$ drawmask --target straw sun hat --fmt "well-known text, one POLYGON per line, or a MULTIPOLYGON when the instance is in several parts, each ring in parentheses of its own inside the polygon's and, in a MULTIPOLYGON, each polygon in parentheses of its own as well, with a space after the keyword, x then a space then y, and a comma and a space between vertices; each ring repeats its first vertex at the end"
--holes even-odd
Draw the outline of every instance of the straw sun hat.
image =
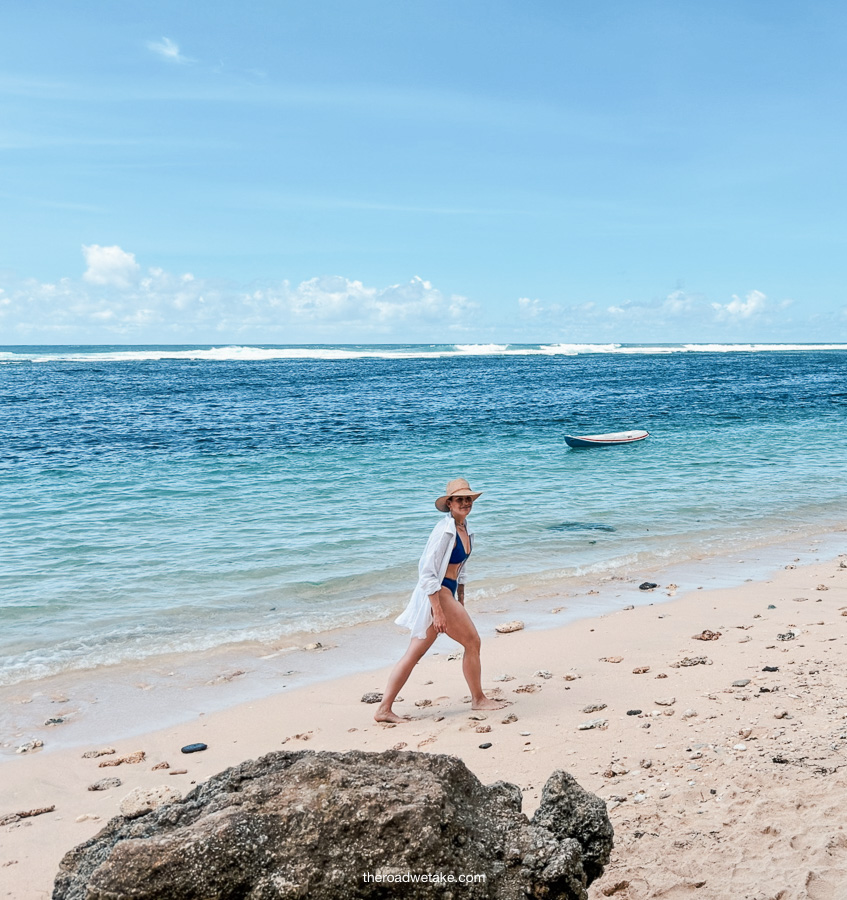
POLYGON ((450 481, 446 487, 446 493, 435 501, 435 507, 442 512, 446 512, 450 509, 447 504, 448 500, 454 497, 470 497, 473 501, 480 496, 482 492, 476 492, 471 490, 469 484, 465 478, 457 478, 450 481))

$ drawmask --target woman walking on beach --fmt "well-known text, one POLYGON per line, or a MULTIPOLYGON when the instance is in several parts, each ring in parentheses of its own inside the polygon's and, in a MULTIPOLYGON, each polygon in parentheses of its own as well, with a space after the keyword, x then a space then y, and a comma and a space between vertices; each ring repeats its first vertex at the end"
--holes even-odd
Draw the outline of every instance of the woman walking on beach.
POLYGON ((442 632, 463 646, 463 673, 471 693, 473 709, 501 709, 506 703, 486 697, 481 687, 480 637, 464 605, 465 563, 473 548, 473 533, 467 529, 466 520, 474 502, 482 493, 472 491, 466 479, 458 478, 448 482, 446 493, 435 501, 436 508, 446 514, 434 527, 419 563, 419 580, 409 603, 395 622, 411 630, 411 641, 406 653, 393 669, 381 703, 374 716, 377 722, 403 723, 410 719, 393 713, 392 707, 395 699, 416 665, 442 632))

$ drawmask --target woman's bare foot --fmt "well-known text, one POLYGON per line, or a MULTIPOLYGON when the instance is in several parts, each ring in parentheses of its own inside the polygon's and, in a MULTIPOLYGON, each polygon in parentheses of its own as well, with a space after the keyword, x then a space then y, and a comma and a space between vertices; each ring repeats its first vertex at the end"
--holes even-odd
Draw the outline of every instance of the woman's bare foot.
POLYGON ((396 714, 390 709, 386 710, 378 709, 374 716, 376 722, 399 724, 411 722, 412 718, 409 716, 400 716, 396 714))
POLYGON ((472 702, 472 709, 477 710, 497 710, 502 709, 509 705, 507 701, 484 697, 479 700, 472 702))

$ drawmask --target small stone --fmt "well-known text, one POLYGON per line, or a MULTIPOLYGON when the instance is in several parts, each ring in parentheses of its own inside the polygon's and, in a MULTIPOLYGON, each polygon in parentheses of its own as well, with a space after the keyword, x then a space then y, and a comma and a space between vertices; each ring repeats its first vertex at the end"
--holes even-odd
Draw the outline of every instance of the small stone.
POLYGON ((789 641, 794 640, 797 636, 795 632, 788 631, 790 632, 783 633, 777 635, 777 640, 782 641, 789 641))
POLYGON ((480 750, 481 749, 488 749, 492 747, 492 743, 490 742, 486 742, 479 745, 480 750))
POLYGON ((323 645, 319 642, 314 642, 308 644, 303 647, 304 650, 311 651, 323 649, 323 645))
POLYGON ((91 813, 87 813, 76 817, 75 822, 80 823, 91 820, 99 820, 100 817, 98 815, 91 813))
POLYGON ((674 668, 695 666, 696 665, 712 665, 712 661, 708 658, 704 656, 699 656, 697 657, 684 657, 682 660, 669 664, 674 668))
POLYGON ((498 625, 495 629, 496 633, 505 634, 516 632, 524 629, 525 626, 523 622, 519 620, 514 620, 509 622, 498 625))
POLYGON ((579 725, 577 730, 590 730, 594 729, 605 730, 608 725, 608 720, 603 718, 598 718, 589 720, 579 725))
POLYGON ((128 764, 137 764, 143 762, 146 756, 145 751, 140 750, 126 756, 117 758, 112 760, 106 760, 99 763, 99 767, 108 767, 117 766, 125 763, 128 764))
POLYGON ((622 608, 625 611, 631 611, 635 609, 634 605, 628 605, 622 608))
POLYGON ((742 751, 746 751, 746 745, 743 743, 739 743, 733 746, 734 750, 742 752, 742 751))
POLYGON ((658 584, 653 582, 645 581, 639 585, 639 590, 646 591, 652 590, 659 586, 658 584))
POLYGON ((824 584, 819 584, 816 589, 816 590, 821 591, 825 591, 829 590, 828 586, 824 584))
POLYGON ((739 679, 732 682, 732 686, 741 688, 745 687, 750 684, 751 680, 749 679, 739 679))
POLYGON ((640 761, 640 767, 644 769, 650 769, 653 764, 651 759, 645 758, 640 761))
POLYGON ((548 680, 552 678, 552 673, 547 670, 539 670, 535 672, 533 677, 538 677, 543 679, 548 680))
POLYGON ((528 684, 526 685, 522 685, 512 691, 515 693, 533 693, 537 692, 541 690, 541 686, 536 684, 528 684))
POLYGON ((514 676, 507 674, 502 674, 497 676, 493 680, 496 682, 508 682, 516 679, 514 676))
POLYGON ((626 715, 629 716, 636 716, 641 714, 643 710, 639 709, 632 709, 627 711, 626 715))
POLYGON ((643 802, 647 799, 646 795, 642 793, 637 793, 632 799, 633 804, 639 804, 643 802))
POLYGON ((518 717, 513 713, 511 713, 501 720, 501 724, 510 724, 514 723, 518 721, 518 717))
POLYGON ((153 788, 136 788, 122 799, 119 806, 121 814, 127 818, 134 818, 145 814, 163 805, 180 800, 182 796, 179 791, 168 786, 160 786, 153 788))
POLYGON ((92 791, 102 791, 121 786, 122 782, 120 778, 114 777, 101 779, 88 786, 87 790, 92 791))
POLYGON ((476 721, 483 721, 487 719, 487 716, 481 713, 474 713, 469 716, 470 719, 476 721))
POLYGON ((682 719, 688 719, 693 718, 698 716, 697 710, 691 709, 687 709, 682 715, 682 719))
POLYGON ((779 671, 779 667, 775 666, 766 666, 761 670, 764 672, 777 672, 779 671))
POLYGON ((392 749, 396 751, 399 751, 404 749, 408 746, 406 742, 401 741, 394 745, 392 749))
POLYGON ((774 718, 779 719, 783 719, 787 718, 789 714, 788 714, 787 710, 779 708, 774 711, 774 718))
POLYGON ((590 714, 595 712, 599 712, 606 708, 607 708, 607 704, 600 702, 597 702, 586 705, 581 711, 585 714, 590 714))
POLYGON ((721 636, 721 632, 714 632, 709 630, 705 630, 699 634, 693 636, 693 639, 704 641, 709 641, 718 640, 721 636))
POLYGON ((650 666, 640 666, 633 669, 633 674, 647 674, 650 670, 650 666))
POLYGON ((382 701, 383 697, 383 692, 367 692, 361 696, 361 703, 371 704, 378 703, 382 701))
POLYGON ((47 718, 44 723, 45 726, 53 726, 57 725, 62 724, 66 721, 65 717, 59 716, 47 718))
POLYGON ((664 698, 658 698, 653 701, 659 706, 670 706, 674 705, 676 701, 676 697, 668 697, 664 698))
POLYGON ((421 708, 432 706, 432 701, 429 699, 422 699, 415 702, 415 706, 421 708))
POLYGON ((581 677, 573 673, 566 673, 563 677, 564 680, 568 682, 572 682, 581 677))
POLYGON ((668 708, 662 710, 662 715, 667 716, 672 716, 675 714, 675 710, 668 708))
POLYGON ((475 728, 476 733, 490 733, 492 729, 490 725, 480 725, 475 728))
POLYGON ((611 663, 619 663, 623 661, 623 656, 607 656, 609 657, 604 657, 599 660, 604 662, 611 663))
POLYGON ((665 679, 668 677, 666 673, 661 673, 656 675, 656 679, 665 679))
POLYGON ((166 770, 170 768, 169 762, 163 761, 153 766, 151 770, 166 770))
POLYGON ((106 755, 112 755, 116 753, 115 748, 107 747, 102 749, 87 751, 82 754, 82 758, 97 758, 106 755))
POLYGON ((34 739, 16 748, 15 752, 19 754, 27 753, 43 747, 43 742, 39 739, 34 739))
POLYGON ((174 769, 169 771, 169 775, 181 775, 188 774, 188 769, 174 769))

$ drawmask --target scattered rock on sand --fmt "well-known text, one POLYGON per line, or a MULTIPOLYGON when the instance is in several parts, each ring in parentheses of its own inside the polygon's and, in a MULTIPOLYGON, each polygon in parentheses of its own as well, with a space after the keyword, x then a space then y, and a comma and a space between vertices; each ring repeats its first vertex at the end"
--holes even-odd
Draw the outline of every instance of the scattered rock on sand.
POLYGON ((501 720, 501 724, 512 724, 518 721, 518 717, 514 713, 510 713, 505 717, 501 720))
POLYGON ((0 817, 0 826, 13 823, 25 818, 29 818, 55 811, 55 805, 27 810, 26 810, 0 817))
POLYGON ((88 786, 87 790, 92 791, 102 791, 121 786, 122 782, 120 778, 114 777, 110 777, 101 779, 88 786))
POLYGON ((131 819, 152 811, 166 804, 176 802, 182 799, 181 793, 173 787, 163 785, 155 788, 136 788, 124 797, 120 803, 120 813, 126 818, 131 819))
POLYGON ((751 679, 739 679, 732 682, 732 687, 737 687, 741 688, 745 687, 751 683, 751 679))
POLYGON ((719 639, 721 636, 721 632, 714 632, 707 629, 700 633, 701 634, 694 635, 692 639, 704 641, 711 641, 719 639))
POLYGON ((602 702, 597 702, 586 705, 582 710, 583 714, 590 714, 595 712, 599 712, 606 708, 607 708, 607 704, 602 702))
POLYGON ((43 747, 43 742, 39 739, 34 739, 16 748, 15 752, 19 754, 27 753, 43 747))
POLYGON ((594 718, 596 719, 589 720, 579 725, 577 730, 590 730, 594 729, 605 730, 608 725, 608 720, 603 718, 594 718))
POLYGON ((829 590, 828 586, 823 584, 819 584, 816 588, 816 590, 821 591, 825 591, 829 590))
POLYGON ((99 763, 99 767, 109 767, 118 766, 122 764, 137 764, 143 762, 146 756, 145 751, 140 750, 126 756, 108 760, 105 760, 99 763))
POLYGON ((690 709, 686 709, 682 716, 683 719, 688 719, 697 717, 698 715, 697 711, 689 708, 690 709))
POLYGON ((650 666, 640 666, 633 669, 633 674, 647 674, 650 670, 650 666))
POLYGON ((170 764, 166 761, 163 761, 153 766, 151 770, 166 770, 170 768, 170 764))
POLYGON ((515 620, 498 625, 495 629, 496 633, 504 634, 516 632, 524 629, 525 626, 523 622, 519 620, 515 620))
POLYGON ((53 726, 57 725, 62 724, 66 721, 66 718, 62 716, 55 716, 47 719, 44 723, 45 726, 53 726))
POLYGON ((653 701, 657 704, 656 705, 665 707, 674 705, 676 701, 676 697, 667 697, 665 698, 658 698, 653 701))
POLYGON ((782 719, 787 718, 789 714, 788 714, 787 710, 779 708, 774 711, 774 718, 778 719, 782 719))
POLYGON ((653 582, 646 581, 639 585, 639 590, 646 591, 652 590, 658 587, 658 584, 653 582))
POLYGON ((322 643, 318 642, 313 642, 304 646, 303 649, 309 651, 324 649, 322 643))
POLYGON ((116 752, 115 748, 111 747, 107 747, 102 749, 87 751, 82 754, 82 758, 96 758, 107 755, 114 755, 116 752))
POLYGON ((681 660, 670 664, 671 668, 688 667, 698 665, 712 665, 712 661, 708 658, 704 656, 699 656, 697 657, 685 657, 681 660))
POLYGON ((366 692, 361 698, 361 703, 371 704, 378 703, 382 701, 383 697, 383 692, 366 692))
POLYGON ((794 631, 790 631, 782 634, 777 634, 777 640, 782 641, 790 641, 795 639, 797 635, 794 631))
POLYGON ((516 679, 514 676, 507 674, 502 674, 494 677, 493 681, 498 682, 508 682, 516 679))
POLYGON ((480 750, 481 749, 488 749, 492 747, 493 746, 491 742, 485 742, 479 745, 480 750))
POLYGON ((492 729, 490 725, 480 725, 475 728, 476 733, 490 733, 492 729))
POLYGON ((602 657, 599 661, 610 663, 619 663, 623 661, 623 656, 610 656, 608 657, 602 657))
POLYGON ((547 670, 539 670, 534 673, 533 677, 538 677, 547 680, 551 679, 553 677, 552 673, 547 670))
POLYGON ((415 702, 415 706, 421 708, 432 706, 432 700, 424 698, 415 702))

